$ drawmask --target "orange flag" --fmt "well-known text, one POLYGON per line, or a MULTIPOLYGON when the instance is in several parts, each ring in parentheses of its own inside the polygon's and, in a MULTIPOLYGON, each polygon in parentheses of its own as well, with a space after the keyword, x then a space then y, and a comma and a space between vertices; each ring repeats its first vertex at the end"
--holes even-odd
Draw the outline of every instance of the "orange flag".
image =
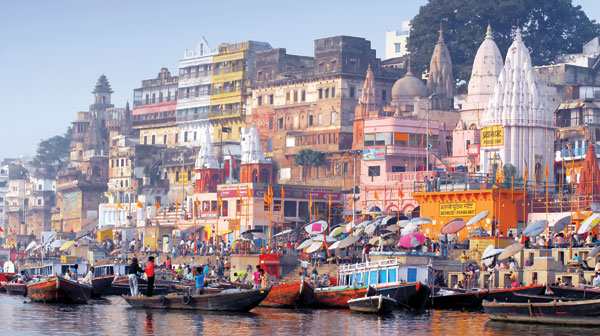
POLYGON ((196 206, 200 206, 200 203, 198 199, 196 197, 195 202, 196 206))
POLYGON ((218 198, 218 205, 219 207, 223 207, 223 201, 221 197, 219 195, 218 198))
POLYGON ((398 191, 398 195, 399 199, 401 199, 405 196, 404 195, 401 189, 399 187, 398 191))
POLYGON ((123 209, 123 207, 117 199, 117 208, 122 209, 123 209))
POLYGON ((251 196, 251 191, 249 187, 249 185, 246 186, 247 197, 250 198, 251 196))
POLYGON ((159 199, 156 199, 156 204, 155 206, 156 208, 157 213, 159 208, 160 208, 160 204, 158 200, 159 199))
POLYGON ((237 186, 236 193, 236 197, 240 197, 240 193, 239 186, 237 186))
POLYGON ((527 169, 527 164, 525 161, 524 168, 524 176, 523 176, 525 184, 527 183, 528 178, 527 174, 528 176, 527 169))
POLYGON ((312 209, 313 203, 312 195, 310 195, 309 200, 309 209, 312 209))
POLYGON ((351 201, 350 204, 351 210, 354 206, 354 197, 351 197, 351 201))
POLYGON ((376 190, 375 189, 374 196, 376 201, 379 201, 379 196, 376 190))
POLYGON ((547 179, 549 174, 548 163, 546 163, 544 175, 546 178, 547 179))
POLYGON ((144 208, 144 207, 143 203, 138 200, 137 201, 137 206, 140 208, 144 208))
POLYGON ((284 199, 285 197, 285 193, 283 185, 281 187, 281 198, 284 199))
POLYGON ((332 203, 331 192, 329 195, 329 207, 331 208, 332 203))

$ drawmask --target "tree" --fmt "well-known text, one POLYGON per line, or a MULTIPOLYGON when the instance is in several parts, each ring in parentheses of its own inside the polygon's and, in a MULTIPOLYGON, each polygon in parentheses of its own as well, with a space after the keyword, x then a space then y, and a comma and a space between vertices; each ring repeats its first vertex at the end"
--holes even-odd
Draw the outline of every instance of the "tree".
POLYGON ((428 69, 431 56, 439 34, 439 22, 443 25, 445 41, 452 57, 454 77, 464 90, 469 79, 474 58, 478 48, 484 39, 488 23, 492 26, 494 39, 504 57, 514 37, 516 26, 520 27, 525 45, 530 49, 533 66, 554 64, 555 57, 561 54, 580 53, 583 45, 600 34, 600 25, 589 19, 579 6, 573 6, 571 0, 505 0, 501 1, 483 0, 430 0, 428 4, 421 7, 418 14, 411 20, 412 25, 407 47, 411 54, 411 65, 414 73, 420 73, 428 69))
POLYGON ((516 178, 516 167, 510 163, 506 163, 503 167, 503 172, 504 182, 506 186, 511 186, 512 182, 513 182, 513 178, 516 178))
POLYGON ((69 159, 70 147, 72 136, 72 128, 69 127, 64 135, 59 135, 43 140, 38 144, 37 153, 32 161, 32 165, 39 171, 43 171, 48 175, 53 176, 68 163, 69 159))
POLYGON ((306 169, 310 169, 310 167, 318 167, 323 163, 324 155, 322 152, 314 151, 311 149, 302 149, 299 153, 294 156, 294 162, 295 166, 302 166, 302 180, 305 177, 306 169))

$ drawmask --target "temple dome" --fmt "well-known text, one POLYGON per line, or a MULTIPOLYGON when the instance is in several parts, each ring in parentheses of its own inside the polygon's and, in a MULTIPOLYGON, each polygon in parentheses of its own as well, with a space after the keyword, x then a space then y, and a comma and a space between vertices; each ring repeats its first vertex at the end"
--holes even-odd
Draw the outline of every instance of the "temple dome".
POLYGON ((427 97, 427 89, 425 85, 421 80, 414 76, 409 68, 405 76, 396 81, 393 86, 392 91, 392 100, 395 101, 399 98, 404 97, 427 97))
POLYGON ((493 93, 495 85, 498 77, 503 67, 503 59, 499 50, 493 39, 492 34, 491 27, 488 26, 486 36, 479 48, 474 59, 471 76, 468 87, 469 100, 474 102, 479 101, 486 105, 489 98, 493 93))

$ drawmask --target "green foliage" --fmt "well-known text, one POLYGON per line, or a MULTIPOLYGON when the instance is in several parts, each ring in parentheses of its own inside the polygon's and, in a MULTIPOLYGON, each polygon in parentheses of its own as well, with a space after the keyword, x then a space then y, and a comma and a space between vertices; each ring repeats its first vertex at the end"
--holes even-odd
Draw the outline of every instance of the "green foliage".
POLYGON ((48 139, 41 140, 38 146, 36 155, 32 161, 32 165, 39 170, 43 171, 49 175, 54 175, 69 162, 70 144, 72 137, 72 128, 69 127, 64 135, 57 135, 48 139))
POLYGON ((504 57, 513 39, 516 27, 520 26, 525 45, 530 49, 533 66, 553 64, 556 56, 569 53, 580 53, 582 46, 596 36, 600 35, 600 25, 589 19, 579 6, 573 6, 571 0, 505 0, 501 1, 483 0, 430 0, 428 4, 421 7, 419 13, 414 17, 407 47, 411 53, 411 65, 414 73, 420 73, 429 68, 430 59, 439 34, 439 23, 443 24, 445 41, 452 57, 454 77, 460 82, 469 80, 473 61, 478 48, 485 37, 487 25, 491 24, 495 41, 504 57))
POLYGON ((510 182, 513 177, 516 178, 516 167, 513 165, 509 163, 505 164, 504 163, 503 169, 504 181, 506 181, 510 182))
POLYGON ((314 167, 319 166, 323 163, 324 155, 323 153, 316 151, 311 150, 313 149, 302 149, 294 158, 294 164, 297 166, 310 167, 314 167))

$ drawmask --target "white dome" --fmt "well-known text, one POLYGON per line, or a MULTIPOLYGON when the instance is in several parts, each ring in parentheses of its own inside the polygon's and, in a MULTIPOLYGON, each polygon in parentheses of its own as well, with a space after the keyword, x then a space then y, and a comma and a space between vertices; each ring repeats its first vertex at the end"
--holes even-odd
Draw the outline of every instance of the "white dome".
POLYGON ((478 49, 474 61, 471 76, 468 87, 469 102, 480 102, 485 106, 489 98, 493 93, 499 75, 503 67, 503 59, 499 50, 492 37, 491 29, 488 25, 488 30, 485 39, 478 49))

